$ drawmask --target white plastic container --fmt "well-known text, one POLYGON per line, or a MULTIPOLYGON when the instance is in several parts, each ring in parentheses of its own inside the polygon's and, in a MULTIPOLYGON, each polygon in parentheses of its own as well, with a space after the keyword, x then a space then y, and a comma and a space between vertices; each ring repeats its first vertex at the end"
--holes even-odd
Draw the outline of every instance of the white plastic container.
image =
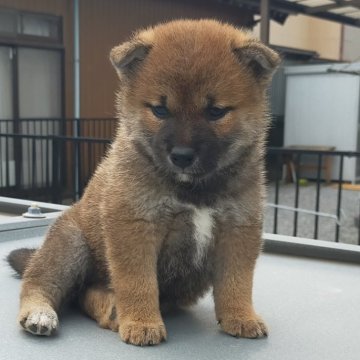
MULTIPOLYGON (((296 145, 317 146, 335 146, 337 151, 360 151, 360 145, 359 127, 360 117, 360 63, 352 64, 337 64, 290 66, 285 68, 286 84, 285 119, 284 146, 296 145)), ((343 176, 344 180, 354 182, 360 178, 360 169, 355 158, 344 158, 344 165, 343 176)), ((339 179, 339 158, 336 157, 333 164, 332 179, 339 179)))

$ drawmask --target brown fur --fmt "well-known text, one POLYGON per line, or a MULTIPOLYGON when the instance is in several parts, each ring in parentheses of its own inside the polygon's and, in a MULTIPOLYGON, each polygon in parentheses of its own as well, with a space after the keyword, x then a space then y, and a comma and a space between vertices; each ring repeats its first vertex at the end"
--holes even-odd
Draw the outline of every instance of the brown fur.
POLYGON ((25 271, 26 268, 31 258, 34 254, 36 250, 37 249, 29 249, 21 248, 23 249, 18 249, 13 251, 8 255, 6 259, 9 264, 16 272, 21 277, 25 271))
POLYGON ((267 125, 266 87, 279 60, 275 53, 234 27, 211 20, 194 21, 182 20, 160 25, 137 33, 130 41, 112 49, 111 60, 119 75, 120 89, 117 95, 117 108, 121 124, 111 149, 91 180, 82 199, 59 218, 50 230, 43 245, 32 258, 24 274, 19 321, 26 330, 38 334, 49 334, 57 328, 56 310, 74 288, 80 289, 82 308, 102 326, 117 330, 124 341, 138 345, 157 344, 167 337, 159 307, 165 303, 181 306, 191 305, 213 285, 216 314, 222 330, 234 336, 257 337, 267 334, 265 326, 252 307, 252 282, 255 263, 260 250, 264 191, 263 178, 263 151, 267 125), (203 209, 211 213, 213 236, 203 255, 195 263, 193 258, 198 246, 195 237, 194 213, 203 209), (193 147, 197 151, 196 165, 183 175, 166 160, 173 146, 193 147), (217 121, 207 121, 206 110, 213 106, 230 108, 224 117, 217 121), (169 120, 161 120, 154 115, 153 107, 164 103, 171 113, 169 120), (184 182, 178 179, 180 175, 188 179, 184 182))

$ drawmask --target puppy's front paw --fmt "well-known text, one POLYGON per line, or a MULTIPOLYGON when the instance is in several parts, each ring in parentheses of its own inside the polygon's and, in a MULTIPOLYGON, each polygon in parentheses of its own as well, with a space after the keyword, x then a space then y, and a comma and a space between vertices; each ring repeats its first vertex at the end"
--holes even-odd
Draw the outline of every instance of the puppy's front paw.
POLYGON ((231 335, 236 337, 253 338, 258 338, 263 337, 268 335, 268 331, 266 326, 262 319, 258 317, 254 318, 244 319, 225 319, 218 321, 223 331, 231 335))
POLYGON ((48 336, 53 335, 58 328, 59 323, 58 318, 56 313, 53 309, 46 307, 35 307, 33 309, 21 312, 18 317, 18 320, 21 326, 27 331, 35 335, 39 335, 48 336))
POLYGON ((150 345, 154 345, 158 344, 166 339, 166 331, 165 326, 162 321, 149 323, 138 321, 120 321, 119 332, 121 338, 124 342, 140 346, 150 345))

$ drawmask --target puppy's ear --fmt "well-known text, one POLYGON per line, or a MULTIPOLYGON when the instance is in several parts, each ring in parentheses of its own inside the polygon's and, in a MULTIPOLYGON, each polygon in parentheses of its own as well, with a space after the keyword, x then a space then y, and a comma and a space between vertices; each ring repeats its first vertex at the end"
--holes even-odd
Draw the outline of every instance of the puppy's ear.
POLYGON ((146 58, 152 46, 152 42, 153 34, 151 30, 147 30, 137 33, 131 40, 113 48, 110 53, 110 60, 120 76, 124 75, 129 76, 134 73, 140 65, 142 61, 146 58))
POLYGON ((260 80, 270 80, 272 75, 280 63, 280 59, 279 55, 268 47, 257 41, 253 40, 246 43, 243 46, 235 48, 233 51, 240 63, 241 63, 248 67, 253 73, 256 78, 260 80))

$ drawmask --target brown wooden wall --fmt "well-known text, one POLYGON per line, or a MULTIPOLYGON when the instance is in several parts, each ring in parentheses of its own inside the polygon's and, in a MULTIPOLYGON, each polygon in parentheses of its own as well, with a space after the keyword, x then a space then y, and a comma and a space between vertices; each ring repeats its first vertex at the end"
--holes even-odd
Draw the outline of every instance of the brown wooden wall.
MULTIPOLYGON (((251 26, 253 18, 250 12, 238 8, 214 3, 210 0, 80 0, 80 82, 81 118, 110 118, 115 116, 114 105, 114 96, 117 86, 117 77, 109 61, 108 56, 112 47, 126 40, 137 29, 165 21, 178 18, 215 18, 241 26, 251 26)), ((65 117, 74 118, 73 109, 73 0, 0 0, 0 6, 15 9, 63 16, 63 43, 65 51, 65 117)), ((92 147, 83 144, 80 149, 82 166, 81 171, 82 178, 88 178, 103 154, 103 145, 92 147)), ((109 138, 114 125, 105 122, 97 123, 96 128, 91 126, 91 122, 82 121, 82 135, 101 138, 109 138)), ((67 150, 67 181, 69 190, 73 184, 72 177, 72 168, 73 146, 68 145, 67 150)), ((69 136, 72 132, 72 125, 67 130, 69 136)))
POLYGON ((72 65, 73 57, 73 52, 72 50, 73 46, 72 5, 72 0, 0 0, 0 6, 19 10, 56 15, 58 16, 62 16, 63 20, 63 38, 65 50, 65 105, 66 103, 65 112, 66 117, 73 117, 73 111, 72 85, 73 69, 72 65))
MULTIPOLYGON (((126 40, 136 29, 172 19, 181 18, 215 18, 241 26, 251 25, 252 15, 249 11, 226 5, 221 5, 208 0, 80 0, 80 30, 81 112, 81 117, 114 117, 114 93, 117 87, 117 80, 116 75, 108 59, 108 55, 112 47, 126 40)), ((73 118, 73 0, 0 0, 0 6, 21 10, 57 15, 63 17, 63 39, 65 51, 65 115, 69 118, 73 118)))
POLYGON ((251 24, 253 14, 238 8, 216 4, 208 0, 109 0, 105 1, 95 0, 82 0, 80 10, 81 20, 81 113, 83 117, 109 117, 114 116, 114 93, 117 87, 117 80, 116 75, 108 59, 108 55, 112 47, 126 40, 132 32, 140 28, 155 24, 159 22, 177 18, 215 18, 243 26, 251 24))

